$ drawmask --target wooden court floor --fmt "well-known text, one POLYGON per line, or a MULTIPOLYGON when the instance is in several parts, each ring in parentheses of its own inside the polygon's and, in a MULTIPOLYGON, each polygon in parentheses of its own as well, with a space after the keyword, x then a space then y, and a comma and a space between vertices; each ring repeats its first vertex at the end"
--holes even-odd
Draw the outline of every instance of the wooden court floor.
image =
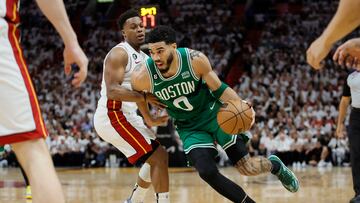
MULTIPOLYGON (((350 168, 309 168, 294 170, 300 181, 300 189, 297 193, 293 194, 285 190, 275 176, 271 175, 262 175, 255 177, 245 177, 240 175, 233 167, 220 169, 222 173, 237 183, 241 185, 256 202, 267 203, 348 203, 350 198, 354 195, 352 188, 352 184, 350 168)), ((66 197, 68 203, 122 203, 125 198, 129 195, 137 175, 137 168, 99 168, 97 169, 58 169, 58 173, 61 180, 66 197)), ((225 203, 230 202, 218 194, 198 177, 197 173, 190 168, 178 168, 170 170, 170 190, 171 202, 178 203, 225 203)), ((15 168, 6 169, 0 168, 0 203, 29 203, 32 202, 24 199, 24 194, 23 181, 19 169, 15 168)), ((151 189, 147 194, 145 202, 155 202, 153 198, 153 192, 151 189)))

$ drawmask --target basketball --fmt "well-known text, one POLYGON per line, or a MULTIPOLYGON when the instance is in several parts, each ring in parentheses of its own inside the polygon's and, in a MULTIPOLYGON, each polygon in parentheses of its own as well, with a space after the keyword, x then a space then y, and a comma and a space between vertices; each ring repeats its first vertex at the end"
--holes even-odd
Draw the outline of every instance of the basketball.
POLYGON ((255 113, 251 105, 245 101, 243 100, 234 101, 236 100, 231 100, 229 101, 224 103, 222 107, 220 109, 217 115, 217 121, 222 130, 227 133, 232 135, 247 131, 251 128, 254 122, 254 116, 255 113))

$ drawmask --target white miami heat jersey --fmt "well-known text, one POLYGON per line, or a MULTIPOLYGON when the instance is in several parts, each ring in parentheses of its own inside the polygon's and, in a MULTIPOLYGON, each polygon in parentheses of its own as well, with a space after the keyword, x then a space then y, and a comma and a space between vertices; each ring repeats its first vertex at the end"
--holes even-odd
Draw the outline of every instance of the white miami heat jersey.
MULTIPOLYGON (((127 53, 128 55, 128 63, 126 67, 125 72, 124 78, 122 83, 121 86, 127 89, 132 90, 131 83, 131 76, 134 70, 141 67, 141 66, 149 57, 143 52, 142 51, 138 52, 129 44, 127 42, 123 42, 113 47, 120 47, 124 49, 127 53)), ((101 97, 98 103, 98 107, 102 107, 106 108, 107 103, 106 86, 105 84, 104 75, 103 76, 101 87, 101 97)), ((120 111, 132 113, 130 112, 136 112, 137 108, 137 106, 135 102, 122 102, 121 109, 122 110, 120 111)), ((107 58, 109 53, 108 53, 104 60, 104 64, 103 67, 105 73, 105 62, 107 58)))

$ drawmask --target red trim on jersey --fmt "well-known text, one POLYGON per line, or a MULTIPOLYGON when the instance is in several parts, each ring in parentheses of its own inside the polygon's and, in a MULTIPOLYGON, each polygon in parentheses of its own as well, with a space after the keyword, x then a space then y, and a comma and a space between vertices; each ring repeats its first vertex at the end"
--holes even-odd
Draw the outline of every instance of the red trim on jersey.
POLYGON ((17 6, 19 0, 5 0, 6 2, 6 9, 5 20, 8 22, 16 24, 20 22, 19 14, 17 6))
MULTIPOLYGON (((45 128, 45 125, 42 118, 40 109, 34 88, 23 57, 22 51, 20 47, 19 40, 19 31, 14 24, 8 23, 9 28, 8 33, 9 40, 12 47, 14 56, 22 76, 28 93, 35 125, 36 129, 33 131, 9 135, 9 136, 18 135, 19 137, 23 137, 27 138, 32 135, 34 139, 41 137, 47 137, 47 132, 45 128)), ((13 138, 11 140, 21 141, 21 139, 13 138)), ((10 141, 10 138, 5 139, 10 141)), ((1 140, 4 137, 0 137, 1 140)))
POLYGON ((0 139, 0 146, 4 146, 3 145, 12 143, 21 142, 25 141, 30 140, 41 138, 43 138, 45 137, 36 130, 33 130, 35 131, 21 133, 13 134, 5 136, 1 136, 0 139))
POLYGON ((128 161, 133 164, 141 157, 151 151, 152 151, 152 147, 151 144, 147 143, 147 142, 142 134, 128 122, 126 118, 121 111, 117 110, 110 110, 115 108, 120 109, 121 105, 120 101, 109 100, 107 101, 108 111, 108 116, 110 120, 111 124, 114 128, 124 140, 130 144, 136 151, 136 152, 137 153, 130 157, 128 157, 128 161))

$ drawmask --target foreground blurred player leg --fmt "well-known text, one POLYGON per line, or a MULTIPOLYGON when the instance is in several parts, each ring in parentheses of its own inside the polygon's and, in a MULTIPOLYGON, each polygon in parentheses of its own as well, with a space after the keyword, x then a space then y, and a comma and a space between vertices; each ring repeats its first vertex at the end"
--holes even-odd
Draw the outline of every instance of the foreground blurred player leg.
MULTIPOLYGON (((33 196, 34 202, 41 203, 51 202, 60 203, 65 202, 62 190, 61 191, 60 183, 55 173, 52 161, 48 150, 45 144, 44 138, 47 134, 41 115, 39 106, 34 89, 23 58, 22 53, 19 47, 19 42, 15 35, 9 36, 10 40, 5 38, 0 37, 0 58, 0 81, 1 79, 0 90, 1 94, 6 96, 2 97, 0 101, 1 110, 0 117, 0 144, 11 144, 12 148, 17 156, 20 163, 28 176, 30 183, 33 187, 33 196)), ((9 24, 7 28, 17 34, 14 25, 9 24)), ((0 25, 2 25, 2 18, 0 18, 0 25)))
MULTIPOLYGON (((33 188, 33 201, 36 203, 61 203, 65 202, 63 193, 48 150, 44 140, 47 134, 40 110, 36 95, 23 55, 20 43, 20 32, 18 29, 20 21, 19 12, 19 0, 13 1, 1 1, 0 8, 0 26, 1 33, 0 38, 0 90, 1 94, 0 105, 1 109, 0 118, 0 145, 7 144, 11 144, 20 164, 21 164, 27 175, 33 188)), ((59 0, 55 0, 50 4, 45 0, 35 0, 44 14, 54 26, 65 44, 64 55, 65 73, 68 75, 71 71, 71 64, 76 63, 79 67, 79 72, 74 74, 73 85, 78 86, 86 79, 88 60, 79 45, 75 33, 70 24, 63 1, 59 0)))
POLYGON ((12 147, 16 155, 18 160, 28 175, 33 192, 33 201, 39 203, 37 202, 42 202, 46 203, 50 202, 59 203, 65 202, 63 194, 60 183, 57 176, 50 156, 46 145, 43 139, 37 139, 35 140, 31 140, 19 143, 12 144, 12 147), (34 157, 38 157, 35 160, 34 157))

